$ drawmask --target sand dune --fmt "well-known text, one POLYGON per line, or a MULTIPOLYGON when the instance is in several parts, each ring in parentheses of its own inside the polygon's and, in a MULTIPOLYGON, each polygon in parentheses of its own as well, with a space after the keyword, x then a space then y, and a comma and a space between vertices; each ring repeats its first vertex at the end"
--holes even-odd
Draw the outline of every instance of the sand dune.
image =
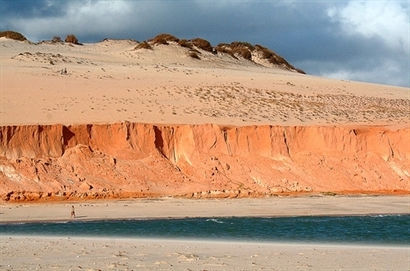
POLYGON ((0 38, 1 83, 0 125, 37 124, 48 124, 101 123, 125 121, 151 123, 182 124, 210 123, 236 125, 267 124, 283 125, 348 124, 409 124, 410 106, 409 89, 397 87, 319 78, 285 70, 275 66, 266 67, 242 58, 235 59, 228 55, 220 53, 216 55, 200 49, 201 60, 193 59, 187 55, 188 49, 171 42, 169 45, 155 45, 152 50, 134 49, 138 42, 126 40, 106 40, 95 44, 75 45, 64 43, 46 43, 34 44, 0 38))

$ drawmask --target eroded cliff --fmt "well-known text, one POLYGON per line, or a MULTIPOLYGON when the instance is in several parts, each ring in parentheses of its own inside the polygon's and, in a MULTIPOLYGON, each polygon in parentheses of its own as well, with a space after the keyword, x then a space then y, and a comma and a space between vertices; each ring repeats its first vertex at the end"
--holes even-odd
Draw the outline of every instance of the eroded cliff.
POLYGON ((410 143, 410 128, 373 127, 369 126, 356 127, 300 126, 293 127, 265 126, 232 127, 213 125, 162 125, 126 123, 63 126, 63 125, 0 126, 0 197, 7 201, 32 200, 51 200, 162 196, 205 197, 257 197, 285 193, 322 192, 357 193, 408 193, 410 189, 410 143))

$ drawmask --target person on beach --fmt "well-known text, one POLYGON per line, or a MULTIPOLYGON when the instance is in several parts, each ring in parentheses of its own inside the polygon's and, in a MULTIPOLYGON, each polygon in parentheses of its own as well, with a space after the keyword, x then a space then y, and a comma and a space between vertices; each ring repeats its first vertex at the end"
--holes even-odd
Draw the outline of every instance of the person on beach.
POLYGON ((71 210, 71 218, 75 218, 75 212, 74 205, 72 205, 71 210))

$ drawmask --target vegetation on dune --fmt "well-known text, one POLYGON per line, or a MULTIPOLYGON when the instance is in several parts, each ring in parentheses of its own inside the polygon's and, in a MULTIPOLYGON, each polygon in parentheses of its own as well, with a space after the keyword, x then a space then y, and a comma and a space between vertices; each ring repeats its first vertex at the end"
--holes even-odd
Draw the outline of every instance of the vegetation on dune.
POLYGON ((58 43, 63 41, 62 40, 61 37, 57 36, 54 36, 51 41, 54 43, 58 43))
POLYGON ((201 49, 209 52, 214 53, 214 49, 210 43, 210 42, 204 39, 200 38, 196 38, 191 40, 192 44, 201 49))
POLYGON ((285 59, 269 49, 260 45, 253 45, 247 42, 235 41, 229 44, 227 43, 222 43, 218 44, 215 48, 216 52, 223 53, 227 54, 236 59, 239 57, 249 60, 253 60, 252 57, 252 53, 260 54, 261 58, 267 60, 270 64, 278 65, 290 70, 295 70, 300 73, 306 73, 302 70, 296 68, 286 61, 285 59))
POLYGON ((250 50, 251 51, 253 51, 255 48, 256 47, 251 44, 247 42, 237 41, 235 41, 230 44, 231 48, 235 49, 236 48, 246 48, 250 50))
POLYGON ((170 34, 164 33, 162 33, 149 40, 147 40, 153 44, 157 44, 168 45, 170 41, 171 42, 177 42, 180 40, 174 36, 170 34))
POLYGON ((240 49, 236 49, 233 51, 245 59, 250 60, 252 59, 252 54, 250 50, 245 48, 238 48, 240 49))
POLYGON ((188 41, 190 40, 181 39, 183 40, 179 40, 178 43, 181 47, 183 47, 191 49, 193 48, 193 46, 192 42, 188 41))
POLYGON ((189 52, 189 56, 192 58, 200 60, 200 58, 198 54, 198 51, 196 50, 190 50, 189 52))
MULTIPOLYGON (((198 56, 202 53, 193 48, 197 48, 214 54, 219 53, 229 54, 233 59, 243 58, 251 61, 254 54, 258 55, 263 59, 267 60, 270 64, 281 66, 289 70, 293 70, 305 74, 303 70, 296 68, 282 57, 271 50, 259 44, 253 45, 247 42, 235 41, 230 43, 220 43, 214 48, 209 41, 201 38, 195 38, 190 40, 180 39, 168 33, 162 33, 149 40, 140 43, 133 49, 146 49, 151 50, 153 49, 152 45, 167 45, 171 42, 175 42, 180 46, 189 49, 188 54, 191 57, 195 59, 202 59, 198 56)), ((25 36, 20 33, 13 31, 4 31, 0 33, 0 37, 4 37, 15 40, 23 41, 27 40, 25 36)), ((81 45, 74 34, 70 34, 65 37, 65 42, 74 44, 81 45)), ((62 42, 62 39, 58 36, 54 36, 51 41, 53 43, 57 43, 62 42)))
POLYGON ((222 43, 218 44, 215 48, 216 52, 220 53, 224 53, 227 54, 236 59, 238 59, 235 55, 231 48, 230 49, 230 45, 226 43, 222 43))
POLYGON ((254 51, 255 47, 249 43, 245 42, 241 42, 235 41, 230 44, 230 46, 234 54, 236 55, 236 54, 240 56, 245 59, 250 60, 252 59, 252 51, 254 51))
POLYGON ((25 36, 18 32, 7 30, 9 31, 6 31, 0 32, 0 37, 5 37, 11 39, 20 41, 24 41, 27 40, 25 36))
POLYGON ((271 50, 267 48, 257 44, 256 46, 255 44, 255 48, 262 53, 262 57, 267 60, 268 60, 269 63, 276 65, 284 66, 291 69, 298 71, 300 73, 306 74, 305 73, 303 70, 295 68, 294 66, 289 63, 282 57, 277 54, 271 50))
POLYGON ((225 43, 221 43, 216 46, 215 49, 217 52, 224 53, 228 54, 237 60, 237 56, 239 56, 245 59, 250 60, 252 59, 252 53, 255 49, 255 47, 249 43, 245 42, 242 42, 236 41, 229 44, 225 43))
POLYGON ((140 43, 133 49, 145 49, 152 50, 152 46, 146 41, 144 41, 140 43))
POLYGON ((79 43, 77 38, 74 34, 70 34, 66 36, 65 41, 65 42, 79 45, 79 43))
POLYGON ((195 46, 200 49, 210 52, 214 53, 214 49, 210 43, 210 42, 201 38, 197 38, 190 40, 183 39, 181 40, 178 38, 170 34, 164 33, 162 33, 147 41, 149 43, 153 45, 168 45, 170 41, 171 42, 174 42, 178 43, 181 47, 185 47, 186 48, 191 49, 195 46))
POLYGON ((200 49, 210 52, 214 53, 214 49, 210 43, 210 42, 206 40, 201 38, 197 38, 190 40, 183 39, 181 40, 178 38, 170 34, 164 33, 158 35, 153 38, 146 41, 145 42, 151 45, 168 45, 170 41, 171 42, 174 42, 178 44, 182 47, 187 48, 192 50, 195 46, 200 49))
MULTIPOLYGON (((186 39, 180 39, 168 33, 162 33, 152 38, 140 43, 134 48, 135 50, 144 49, 153 50, 153 45, 168 45, 170 42, 175 43, 184 48, 188 49, 187 55, 195 59, 200 59, 201 52, 195 49, 198 49, 215 54, 222 53, 230 55, 232 58, 237 59, 241 58, 259 63, 258 58, 261 58, 266 60, 271 64, 280 66, 283 68, 301 73, 305 72, 296 68, 290 64, 282 57, 277 54, 273 51, 260 45, 252 45, 251 43, 239 41, 234 41, 230 43, 221 43, 214 47, 213 47, 209 41, 201 38, 196 38, 188 40, 186 39), (259 56, 254 60, 252 57, 259 56)), ((78 41, 73 34, 66 37, 66 42, 78 43, 78 41)))

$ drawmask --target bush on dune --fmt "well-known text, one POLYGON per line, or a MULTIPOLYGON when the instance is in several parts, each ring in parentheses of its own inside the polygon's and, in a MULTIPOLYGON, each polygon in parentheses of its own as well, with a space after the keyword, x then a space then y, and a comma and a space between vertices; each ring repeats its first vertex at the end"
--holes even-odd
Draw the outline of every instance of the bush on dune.
POLYGON ((234 58, 237 59, 236 55, 238 55, 245 59, 250 60, 252 59, 252 52, 255 48, 254 46, 249 43, 245 42, 240 42, 236 41, 229 44, 223 43, 219 44, 215 48, 217 52, 225 53, 228 54, 234 58))
POLYGON ((201 38, 196 38, 191 40, 192 44, 201 49, 209 52, 214 53, 214 50, 209 41, 205 40, 201 38))
POLYGON ((192 58, 200 60, 200 58, 196 52, 192 50, 190 51, 189 52, 189 56, 192 58))
POLYGON ((56 43, 62 42, 62 41, 61 37, 57 36, 54 36, 51 41, 51 42, 56 43))
POLYGON ((148 42, 144 41, 140 43, 133 49, 145 49, 152 50, 152 47, 148 42))
POLYGON ((252 59, 252 53, 250 52, 254 51, 255 47, 251 44, 247 42, 243 42, 235 41, 230 44, 230 46, 234 54, 238 54, 239 55, 245 59, 250 60, 252 59))
POLYGON ((250 60, 252 59, 252 55, 250 50, 246 48, 240 48, 235 50, 234 51, 234 52, 241 56, 241 57, 245 59, 250 60))
POLYGON ((4 32, 0 32, 0 37, 6 37, 6 38, 20 41, 24 41, 27 40, 25 36, 18 32, 12 31, 2 31, 4 32))
POLYGON ((178 43, 181 47, 183 47, 191 49, 193 48, 193 46, 191 42, 187 40, 183 39, 181 40, 179 40, 178 43))
POLYGON ((170 34, 165 33, 161 33, 148 41, 154 44, 158 44, 167 45, 170 43, 168 42, 177 42, 180 40, 174 36, 170 34))
POLYGON ((227 54, 236 59, 238 59, 234 54, 232 50, 229 45, 230 44, 223 43, 218 44, 215 48, 216 52, 220 53, 224 53, 227 54))
POLYGON ((65 42, 75 44, 79 45, 77 44, 79 44, 78 40, 75 35, 71 34, 70 34, 66 36, 65 41, 65 42))
POLYGON ((295 68, 294 66, 289 63, 282 57, 277 54, 271 50, 267 48, 260 45, 255 45, 255 48, 261 52, 263 58, 269 60, 267 61, 275 65, 279 65, 287 67, 291 69, 295 70, 300 73, 305 74, 305 73, 303 70, 295 68))

